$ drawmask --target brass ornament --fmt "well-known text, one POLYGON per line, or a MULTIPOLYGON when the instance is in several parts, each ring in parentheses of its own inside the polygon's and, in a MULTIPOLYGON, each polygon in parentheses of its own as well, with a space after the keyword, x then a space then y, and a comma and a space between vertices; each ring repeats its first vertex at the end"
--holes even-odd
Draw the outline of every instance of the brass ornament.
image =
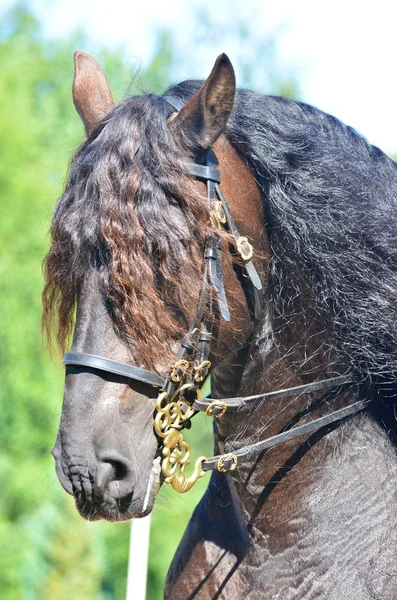
POLYGON ((219 199, 216 203, 216 211, 218 219, 221 224, 226 224, 227 218, 226 220, 226 215, 224 207, 221 201, 219 199))
POLYGON ((223 472, 232 471, 236 469, 238 462, 237 456, 235 454, 229 453, 231 454, 227 454, 220 457, 217 464, 217 469, 219 472, 223 472), (230 467, 226 467, 224 463, 229 460, 232 460, 232 463, 230 467))
POLYGON ((207 361, 203 361, 199 366, 194 367, 194 382, 196 383, 200 383, 204 381, 204 380, 207 376, 211 367, 211 363, 209 360, 205 360, 207 361))
POLYGON ((243 260, 247 262, 248 261, 252 258, 254 252, 253 247, 245 236, 242 236, 237 239, 236 244, 237 250, 243 260))
POLYGON ((186 360, 182 359, 173 364, 171 368, 170 379, 175 383, 180 383, 185 377, 190 367, 190 363, 186 360))
MULTIPOLYGON (((163 440, 162 458, 162 472, 166 483, 170 484, 176 492, 183 493, 191 489, 195 482, 200 478, 204 476, 206 472, 202 470, 202 464, 206 459, 203 455, 196 460, 192 474, 188 478, 185 473, 186 468, 190 463, 190 446, 184 439, 181 431, 186 423, 194 415, 195 411, 186 399, 184 395, 187 391, 192 389, 192 383, 187 383, 179 387, 170 398, 166 391, 160 393, 156 403, 157 412, 154 423, 154 428, 157 436, 163 440)), ((195 390, 197 397, 199 397, 199 390, 195 390)))
POLYGON ((215 400, 211 402, 211 404, 206 408, 205 412, 207 416, 215 418, 219 418, 223 416, 227 410, 227 406, 225 402, 219 400, 215 400), (213 413, 214 408, 219 408, 221 409, 219 413, 213 413))
POLYGON ((221 201, 216 201, 214 208, 210 212, 210 223, 213 229, 220 230, 222 225, 226 223, 226 216, 225 211, 223 205, 221 201))

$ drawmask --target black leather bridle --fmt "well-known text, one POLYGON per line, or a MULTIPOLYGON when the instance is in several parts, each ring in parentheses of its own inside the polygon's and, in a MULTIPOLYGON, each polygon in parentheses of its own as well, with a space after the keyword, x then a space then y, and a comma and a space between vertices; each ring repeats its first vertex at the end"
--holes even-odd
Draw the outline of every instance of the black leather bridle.
MULTIPOLYGON (((203 410, 209 416, 219 418, 228 412, 248 410, 253 403, 262 400, 289 397, 320 390, 327 390, 326 394, 299 414, 299 420, 346 388, 354 386, 354 381, 349 376, 339 376, 294 387, 250 396, 217 399, 201 398, 198 392, 207 377, 211 365, 209 358, 213 326, 216 318, 231 320, 223 280, 221 256, 222 252, 222 237, 215 231, 225 225, 235 241, 236 251, 240 256, 239 265, 243 272, 241 279, 254 328, 260 317, 260 303, 258 291, 262 289, 261 281, 251 260, 253 249, 248 239, 240 234, 233 219, 228 204, 219 187, 220 177, 215 154, 211 149, 207 156, 206 165, 196 164, 186 164, 188 174, 206 182, 209 202, 211 227, 207 232, 204 253, 203 279, 196 317, 182 341, 180 351, 169 375, 162 377, 155 372, 100 356, 78 352, 67 352, 64 356, 64 364, 115 374, 130 380, 138 381, 158 390, 165 403, 178 392, 182 412, 187 408, 192 415, 203 410)), ((296 425, 297 420, 288 428, 276 435, 229 453, 201 460, 202 472, 216 469, 223 472, 233 470, 240 464, 281 443, 313 432, 364 410, 369 402, 360 400, 341 409, 301 425, 296 425)), ((165 96, 163 100, 171 107, 171 113, 182 109, 183 103, 178 99, 165 96)), ((175 427, 186 427, 186 423, 175 427)))

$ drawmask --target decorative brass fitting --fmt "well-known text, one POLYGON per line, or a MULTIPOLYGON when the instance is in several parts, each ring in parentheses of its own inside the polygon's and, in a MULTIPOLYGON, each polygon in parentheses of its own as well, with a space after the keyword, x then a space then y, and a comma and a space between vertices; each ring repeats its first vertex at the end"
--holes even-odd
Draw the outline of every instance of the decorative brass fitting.
POLYGON ((197 383, 201 383, 207 376, 211 367, 211 363, 209 360, 205 360, 207 361, 203 361, 199 366, 194 367, 194 382, 197 383))
POLYGON ((249 261, 252 257, 254 252, 253 247, 250 243, 247 238, 242 236, 236 241, 236 244, 237 250, 244 261, 249 261))
POLYGON ((225 402, 218 400, 213 400, 210 405, 206 408, 205 412, 207 416, 215 418, 219 418, 223 416, 227 410, 227 406, 225 402), (221 409, 219 413, 215 414, 213 414, 214 407, 215 408, 219 408, 221 409))
POLYGON ((226 223, 226 216, 224 208, 222 202, 218 200, 215 204, 215 206, 210 212, 210 222, 212 227, 217 230, 220 230, 222 225, 226 223))
POLYGON ((190 363, 186 360, 183 359, 178 361, 171 367, 170 379, 175 383, 180 383, 182 380, 186 375, 190 367, 190 363))
MULTIPOLYGON (((185 424, 193 415, 195 411, 184 397, 185 392, 192 389, 192 383, 185 383, 169 398, 166 391, 160 393, 157 399, 156 406, 157 413, 155 417, 154 428, 157 436, 163 440, 162 458, 162 472, 166 483, 170 484, 176 492, 183 493, 189 490, 197 480, 205 475, 201 465, 206 459, 203 455, 196 460, 193 471, 190 477, 186 476, 185 471, 190 462, 190 445, 183 438, 181 431, 185 424)), ((199 390, 195 390, 197 400, 200 396, 199 390)))
POLYGON ((219 459, 217 465, 217 470, 220 472, 234 471, 237 466, 238 462, 237 456, 231 453, 230 454, 224 455, 219 459), (225 461, 232 459, 232 463, 230 467, 225 467, 224 465, 225 461))

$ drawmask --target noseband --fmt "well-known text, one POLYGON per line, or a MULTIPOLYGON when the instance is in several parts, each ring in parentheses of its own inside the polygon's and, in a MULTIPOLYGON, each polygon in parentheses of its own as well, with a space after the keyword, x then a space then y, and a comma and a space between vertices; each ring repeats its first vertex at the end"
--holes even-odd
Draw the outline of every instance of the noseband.
MULTIPOLYGON (((221 230, 224 225, 234 239, 235 247, 234 253, 240 260, 236 263, 241 270, 241 280, 252 322, 252 333, 260 316, 260 303, 258 292, 262 287, 259 276, 252 262, 253 247, 245 236, 241 236, 232 217, 229 206, 219 187, 220 176, 214 151, 208 150, 206 164, 187 164, 186 169, 189 174, 207 183, 211 228, 207 231, 205 243, 203 277, 196 315, 181 343, 177 359, 168 376, 163 378, 154 372, 124 363, 87 353, 67 352, 64 356, 64 364, 88 368, 121 376, 127 379, 140 382, 158 390, 154 427, 162 454, 162 472, 165 482, 170 484, 177 492, 187 492, 207 471, 216 470, 223 472, 232 471, 240 464, 279 444, 313 432, 363 410, 368 404, 364 401, 358 401, 343 408, 299 426, 294 426, 298 421, 315 409, 336 396, 344 389, 355 384, 348 376, 340 376, 290 388, 249 396, 218 399, 201 398, 200 390, 209 374, 211 366, 209 359, 213 326, 219 317, 229 322, 230 316, 223 280, 221 230), (285 428, 281 433, 233 452, 209 458, 201 457, 196 460, 191 477, 186 477, 185 470, 190 461, 190 447, 184 439, 181 431, 190 424, 191 417, 203 410, 209 417, 220 418, 226 413, 247 411, 253 403, 262 400, 297 396, 301 394, 326 389, 326 394, 303 410, 289 427, 285 428)), ((168 97, 162 98, 175 111, 179 111, 183 105, 179 99, 168 97)))

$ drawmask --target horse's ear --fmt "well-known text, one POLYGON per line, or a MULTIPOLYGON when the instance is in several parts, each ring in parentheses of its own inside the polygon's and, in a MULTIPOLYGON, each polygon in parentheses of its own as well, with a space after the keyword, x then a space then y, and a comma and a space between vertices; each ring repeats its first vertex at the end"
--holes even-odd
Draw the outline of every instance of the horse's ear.
POLYGON ((223 131, 233 108, 234 99, 236 87, 235 76, 232 64, 226 54, 221 54, 217 59, 209 76, 202 88, 184 105, 180 112, 170 124, 171 129, 180 137, 182 143, 189 148, 194 147, 209 148, 223 131))
POLYGON ((88 54, 82 51, 75 51, 74 57, 73 101, 77 111, 83 122, 87 135, 110 110, 114 105, 112 94, 106 77, 100 65, 88 54))

